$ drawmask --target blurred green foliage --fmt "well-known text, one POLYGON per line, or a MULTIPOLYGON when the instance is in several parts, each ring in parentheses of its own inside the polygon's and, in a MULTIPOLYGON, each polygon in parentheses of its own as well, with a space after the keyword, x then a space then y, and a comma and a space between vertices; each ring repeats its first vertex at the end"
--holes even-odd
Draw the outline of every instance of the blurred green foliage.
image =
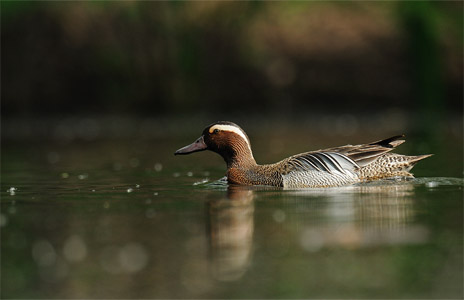
POLYGON ((303 111, 356 112, 395 108, 433 112, 462 110, 462 2, 257 2, 181 1, 167 2, 124 1, 116 2, 95 1, 54 2, 2 1, 2 111, 8 115, 40 115, 80 113, 104 113, 153 115, 171 113, 277 112, 290 114, 303 111))

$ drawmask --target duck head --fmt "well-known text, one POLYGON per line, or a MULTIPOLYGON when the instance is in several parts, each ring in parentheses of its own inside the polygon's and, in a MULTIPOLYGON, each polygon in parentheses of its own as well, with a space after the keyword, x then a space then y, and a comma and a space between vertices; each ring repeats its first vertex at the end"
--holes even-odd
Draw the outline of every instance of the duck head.
POLYGON ((249 138, 243 130, 239 126, 234 123, 226 121, 220 121, 207 126, 203 131, 202 135, 193 143, 177 150, 174 154, 177 155, 184 155, 205 150, 209 150, 217 153, 223 157, 229 167, 247 164, 256 164, 252 154, 249 138))

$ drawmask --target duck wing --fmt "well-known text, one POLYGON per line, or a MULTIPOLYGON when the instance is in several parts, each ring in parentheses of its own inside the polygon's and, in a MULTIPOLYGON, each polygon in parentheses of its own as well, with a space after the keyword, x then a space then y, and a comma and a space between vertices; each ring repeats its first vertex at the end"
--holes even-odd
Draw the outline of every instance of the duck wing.
POLYGON ((343 154, 335 152, 315 151, 295 155, 287 159, 285 164, 287 167, 285 173, 294 172, 306 172, 310 171, 325 172, 333 174, 347 174, 351 173, 360 168, 358 164, 347 156, 343 154))
POLYGON ((353 145, 349 145, 320 150, 314 152, 333 152, 338 153, 347 157, 354 161, 359 167, 363 167, 374 161, 379 157, 386 153, 391 151, 406 141, 400 138, 404 138, 404 135, 398 135, 385 139, 377 141, 367 144, 353 145))
POLYGON ((379 157, 393 149, 405 141, 399 139, 405 136, 401 135, 367 144, 353 145, 348 145, 308 152, 295 155, 285 160, 286 173, 297 171, 307 172, 312 171, 327 172, 333 174, 339 174, 350 175, 361 168, 375 160, 379 157))

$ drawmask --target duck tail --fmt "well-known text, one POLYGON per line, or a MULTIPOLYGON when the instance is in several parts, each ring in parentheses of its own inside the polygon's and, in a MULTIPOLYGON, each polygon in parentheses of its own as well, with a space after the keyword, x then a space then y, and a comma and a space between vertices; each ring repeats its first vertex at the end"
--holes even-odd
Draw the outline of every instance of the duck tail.
POLYGON ((400 177, 413 177, 413 175, 409 172, 415 165, 418 161, 426 158, 431 156, 432 154, 421 155, 415 156, 409 156, 393 153, 386 153, 373 162, 361 168, 359 171, 360 178, 363 180, 372 180, 385 178, 400 177))
POLYGON ((408 164, 407 169, 407 171, 410 171, 415 165, 419 161, 432 156, 434 154, 424 154, 426 155, 409 156, 405 156, 405 158, 408 164))

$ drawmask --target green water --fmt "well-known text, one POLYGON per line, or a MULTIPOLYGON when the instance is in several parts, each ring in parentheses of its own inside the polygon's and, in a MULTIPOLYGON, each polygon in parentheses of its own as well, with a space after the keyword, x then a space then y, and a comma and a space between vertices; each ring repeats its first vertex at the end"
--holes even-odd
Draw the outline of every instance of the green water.
MULTIPOLYGON (((10 142, 2 146, 1 214, 2 298, 330 298, 461 298, 463 294, 463 236, 462 161, 458 150, 448 147, 415 168, 418 179, 405 182, 382 182, 341 188, 284 191, 276 188, 253 188, 230 186, 218 180, 224 175, 225 167, 220 157, 206 152, 184 157, 173 157, 173 151, 192 141, 196 136, 179 140, 120 140, 60 143, 54 142, 10 142)), ((260 161, 270 162, 305 149, 302 144, 285 147, 290 141, 277 142, 263 138, 254 140, 255 157, 260 161)), ((339 145, 334 141, 322 141, 313 148, 339 145)), ((412 147, 404 150, 420 154, 412 147)))

